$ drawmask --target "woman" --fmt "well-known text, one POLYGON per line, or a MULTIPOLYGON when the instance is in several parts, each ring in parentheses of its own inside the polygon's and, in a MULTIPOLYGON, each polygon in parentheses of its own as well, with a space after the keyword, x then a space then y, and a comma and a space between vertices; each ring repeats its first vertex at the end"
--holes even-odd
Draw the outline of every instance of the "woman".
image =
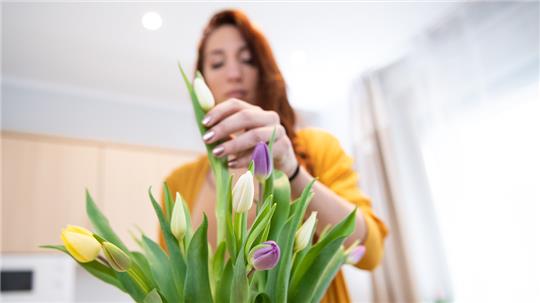
MULTIPOLYGON (((214 15, 205 29, 199 45, 196 69, 201 71, 218 104, 208 112, 202 122, 209 128, 203 136, 204 143, 224 142, 212 151, 218 157, 228 156, 228 164, 232 174, 237 177, 247 168, 253 148, 260 141, 268 141, 275 127, 277 131, 273 152, 275 168, 284 172, 290 178, 293 197, 297 197, 314 177, 319 177, 313 188, 314 195, 307 212, 318 211, 317 233, 329 224, 335 225, 358 206, 361 211, 357 212, 356 229, 344 245, 349 245, 357 239, 366 246, 366 254, 356 266, 363 269, 373 270, 379 263, 383 254, 383 240, 387 232, 385 225, 374 215, 369 199, 363 195, 357 186, 357 177, 352 168, 352 159, 345 154, 336 138, 324 131, 313 129, 295 129, 295 114, 287 99, 285 82, 279 70, 267 40, 242 12, 235 10, 225 10, 214 15)), ((180 192, 192 210, 193 226, 200 224, 203 213, 214 214, 215 182, 205 154, 195 161, 184 165, 173 172, 166 181, 172 192, 180 192)), ((322 302, 349 302, 350 299, 343 275, 340 271, 325 296, 322 302)), ((216 218, 210 214, 208 218, 208 240, 215 248, 216 242, 216 218)), ((254 207, 248 217, 252 221, 255 215, 254 207)))

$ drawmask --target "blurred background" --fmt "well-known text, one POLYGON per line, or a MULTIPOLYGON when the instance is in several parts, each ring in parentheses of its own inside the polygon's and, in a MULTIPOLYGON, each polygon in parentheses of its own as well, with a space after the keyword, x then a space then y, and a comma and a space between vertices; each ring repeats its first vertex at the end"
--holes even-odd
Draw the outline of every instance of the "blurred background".
POLYGON ((21 2, 12 1, 1 5, 1 122, 2 182, 1 235, 2 301, 11 302, 129 302, 128 296, 89 276, 68 257, 37 248, 42 243, 60 243, 60 229, 69 223, 89 227, 84 208, 84 189, 88 189, 129 247, 137 248, 129 233, 141 230, 156 239, 158 226, 145 192, 151 184, 157 196, 160 183, 175 168, 205 151, 196 129, 189 99, 176 65, 178 59, 192 75, 197 43, 209 17, 222 8, 242 8, 267 36, 287 82, 290 99, 304 126, 325 128, 339 138, 344 149, 354 158, 363 190, 373 198, 373 207, 390 228, 384 261, 373 273, 345 267, 351 294, 355 302, 540 302, 540 175, 539 2, 459 2, 259 3, 21 2))

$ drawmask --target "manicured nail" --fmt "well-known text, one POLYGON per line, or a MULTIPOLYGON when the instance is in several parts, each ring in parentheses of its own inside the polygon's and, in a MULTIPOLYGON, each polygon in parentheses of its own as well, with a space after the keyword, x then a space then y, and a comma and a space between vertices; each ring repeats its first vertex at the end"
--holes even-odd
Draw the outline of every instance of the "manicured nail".
POLYGON ((228 162, 228 167, 234 167, 237 163, 238 162, 233 160, 228 162))
POLYGON ((213 152, 214 155, 218 156, 224 151, 224 147, 223 146, 219 146, 215 148, 214 148, 212 152, 213 152))
POLYGON ((204 137, 202 137, 204 141, 207 141, 212 138, 215 134, 216 133, 212 130, 211 130, 207 132, 202 136, 204 137))
POLYGON ((206 126, 207 125, 208 125, 211 120, 211 117, 210 116, 206 116, 202 121, 202 124, 206 126))

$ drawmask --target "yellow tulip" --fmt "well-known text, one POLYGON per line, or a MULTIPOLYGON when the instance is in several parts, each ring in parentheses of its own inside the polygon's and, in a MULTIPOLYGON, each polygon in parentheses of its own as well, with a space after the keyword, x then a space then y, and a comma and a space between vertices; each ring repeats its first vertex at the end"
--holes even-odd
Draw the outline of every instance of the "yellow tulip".
POLYGON ((93 237, 93 233, 84 228, 78 226, 68 225, 67 228, 63 229, 61 234, 61 238, 63 242, 65 247, 72 256, 78 261, 82 263, 90 262, 96 259, 101 249, 101 244, 93 237))

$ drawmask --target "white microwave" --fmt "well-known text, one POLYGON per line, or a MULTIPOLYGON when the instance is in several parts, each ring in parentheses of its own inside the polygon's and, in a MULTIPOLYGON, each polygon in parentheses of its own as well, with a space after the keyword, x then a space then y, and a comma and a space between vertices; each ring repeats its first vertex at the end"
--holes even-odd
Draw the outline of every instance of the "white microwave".
POLYGON ((75 262, 69 256, 58 254, 1 254, 1 290, 0 295, 3 302, 74 302, 75 266, 75 262))

